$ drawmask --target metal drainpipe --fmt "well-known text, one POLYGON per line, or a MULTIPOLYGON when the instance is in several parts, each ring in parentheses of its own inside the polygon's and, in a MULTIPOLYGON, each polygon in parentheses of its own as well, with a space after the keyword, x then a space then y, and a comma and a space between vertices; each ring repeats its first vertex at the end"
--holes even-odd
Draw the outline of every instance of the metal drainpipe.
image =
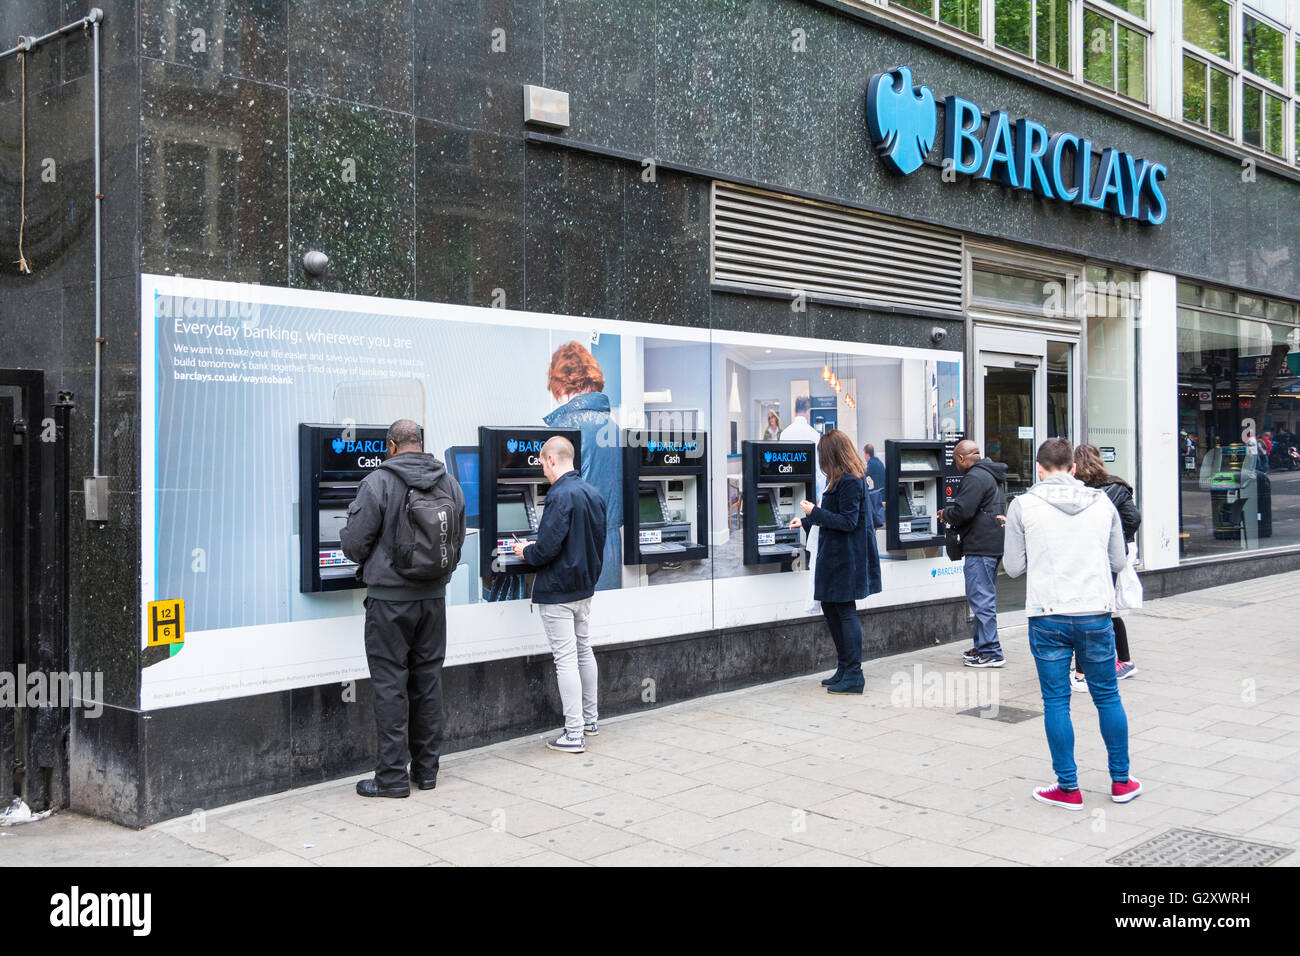
POLYGON ((103 522, 107 517, 107 478, 100 475, 102 348, 105 341, 102 336, 102 187, 100 40, 100 25, 104 19, 103 9, 95 7, 84 17, 39 37, 24 37, 13 47, 0 53, 0 60, 22 53, 29 53, 45 42, 89 28, 91 34, 93 71, 92 81, 94 118, 93 123, 94 144, 93 148, 95 216, 95 267, 94 290, 95 328, 94 334, 95 360, 93 408, 93 459, 92 476, 84 481, 86 519, 103 522))

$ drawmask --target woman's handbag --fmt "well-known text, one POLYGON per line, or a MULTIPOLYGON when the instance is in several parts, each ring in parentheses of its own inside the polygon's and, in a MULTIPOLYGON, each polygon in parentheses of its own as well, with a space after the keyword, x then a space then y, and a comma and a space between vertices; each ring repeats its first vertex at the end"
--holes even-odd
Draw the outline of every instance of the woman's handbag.
POLYGON ((1136 559, 1136 547, 1127 556, 1125 567, 1117 573, 1115 584, 1115 607, 1117 612, 1126 611, 1141 610, 1143 606, 1143 587, 1135 569, 1136 559))

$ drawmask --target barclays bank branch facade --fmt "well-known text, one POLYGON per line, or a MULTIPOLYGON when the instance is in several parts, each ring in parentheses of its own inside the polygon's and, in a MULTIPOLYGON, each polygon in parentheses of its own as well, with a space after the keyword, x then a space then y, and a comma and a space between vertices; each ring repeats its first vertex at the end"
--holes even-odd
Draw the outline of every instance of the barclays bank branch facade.
MULTIPOLYGON (((422 421, 428 447, 456 468, 478 514, 448 599, 447 733, 455 749, 549 728, 559 710, 526 580, 500 563, 495 541, 525 528, 544 492, 517 457, 539 433, 598 416, 628 449, 622 482, 608 492, 622 515, 617 566, 593 608, 603 710, 610 715, 830 667, 821 619, 808 615, 809 576, 773 530, 799 481, 777 441, 804 396, 815 428, 838 428, 887 456, 888 440, 942 443, 961 432, 1008 466, 1013 495, 1030 486, 1036 445, 1053 434, 1091 443, 1136 489, 1144 517, 1138 544, 1149 596, 1300 567, 1300 479, 1282 453, 1300 430, 1300 6, 1293 0, 678 0, 674 2, 334 2, 309 19, 296 4, 247 0, 212 14, 129 0, 103 5, 107 141, 104 423, 73 446, 71 475, 89 475, 95 449, 108 476, 106 517, 87 522, 79 480, 70 493, 66 641, 71 667, 106 671, 106 717, 73 713, 51 799, 134 825, 369 768, 374 746, 357 591, 329 547, 331 520, 375 427, 402 415, 422 421), (159 638, 165 608, 184 607, 184 641, 159 638), (688 432, 681 446, 642 439, 688 432)), ((51 233, 27 241, 33 276, 2 278, 3 368, 43 368, 48 391, 75 390, 72 434, 89 434, 81 232, 28 169, 27 204, 49 202, 51 233)), ((928 538, 935 503, 918 494, 890 501, 891 528, 880 530, 885 590, 860 604, 871 658, 967 634, 960 570, 928 538)), ((86 73, 34 51, 27 68, 72 111, 86 73)), ((55 30, 19 3, 0 3, 11 33, 55 30)), ((4 62, 3 123, 18 122, 14 65, 4 62)), ((1005 624, 1024 617, 1010 582, 999 591, 1005 624)), ((0 148, 8 192, 20 162, 6 141, 0 148)), ((85 142, 40 145, 83 162, 85 142)))

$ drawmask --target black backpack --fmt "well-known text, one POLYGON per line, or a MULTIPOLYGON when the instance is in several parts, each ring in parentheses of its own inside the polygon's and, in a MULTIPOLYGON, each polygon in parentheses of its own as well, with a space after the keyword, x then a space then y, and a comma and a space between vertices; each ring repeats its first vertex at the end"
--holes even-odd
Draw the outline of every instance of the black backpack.
POLYGON ((458 564, 465 535, 463 494, 457 482, 445 473, 431 489, 423 490, 408 486, 401 511, 398 516, 394 532, 394 545, 391 557, 394 570, 409 580, 424 582, 440 580, 451 576, 458 564))

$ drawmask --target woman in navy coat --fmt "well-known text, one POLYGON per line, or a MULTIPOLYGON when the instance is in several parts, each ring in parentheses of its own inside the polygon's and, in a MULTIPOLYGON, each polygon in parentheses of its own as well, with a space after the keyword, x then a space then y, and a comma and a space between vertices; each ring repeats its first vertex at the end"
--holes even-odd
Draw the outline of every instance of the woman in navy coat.
POLYGON ((839 430, 829 431, 819 440, 817 451, 819 465, 828 478, 820 507, 807 500, 800 505, 806 517, 793 519, 790 527, 821 527, 814 573, 814 599, 819 601, 838 654, 836 674, 822 682, 832 694, 862 694, 866 682, 861 668, 862 632, 855 602, 882 590, 880 565, 869 499, 864 481, 865 467, 849 439, 839 430))

